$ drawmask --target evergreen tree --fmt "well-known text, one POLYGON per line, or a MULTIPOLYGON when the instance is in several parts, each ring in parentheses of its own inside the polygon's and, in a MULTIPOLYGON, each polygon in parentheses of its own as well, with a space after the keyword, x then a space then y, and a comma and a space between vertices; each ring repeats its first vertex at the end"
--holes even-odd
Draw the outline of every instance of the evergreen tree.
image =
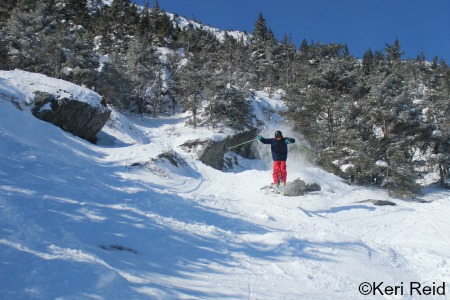
POLYGON ((198 55, 192 57, 189 63, 184 67, 180 76, 180 95, 184 98, 183 105, 184 109, 192 112, 192 119, 191 119, 193 127, 196 128, 199 124, 199 116, 201 111, 202 103, 204 103, 207 98, 209 92, 207 88, 209 85, 209 80, 211 77, 202 66, 202 60, 201 60, 198 55))
POLYGON ((219 59, 218 60, 218 67, 223 71, 226 78, 226 82, 238 87, 243 88, 247 85, 247 81, 248 75, 246 68, 248 54, 246 46, 243 41, 239 41, 227 34, 225 34, 224 40, 218 49, 217 55, 219 59))
POLYGON ((225 125, 232 128, 242 130, 247 128, 251 125, 252 115, 251 106, 246 97, 246 93, 231 85, 227 85, 218 95, 219 102, 216 111, 223 116, 218 120, 222 119, 225 125))
POLYGON ((166 67, 158 59, 155 64, 153 69, 154 77, 153 83, 149 89, 149 96, 147 100, 147 108, 151 113, 154 118, 157 117, 157 114, 165 110, 164 101, 166 94, 166 89, 164 79, 166 72, 166 67))
POLYGON ((99 94, 103 96, 104 100, 109 104, 121 111, 132 108, 130 93, 130 89, 133 85, 130 79, 125 72, 126 68, 122 65, 123 60, 114 53, 110 55, 110 56, 108 61, 104 63, 97 79, 95 89, 99 94))
POLYGON ((94 52, 94 46, 93 41, 89 36, 87 31, 82 27, 74 26, 64 35, 65 49, 65 59, 62 65, 65 71, 63 78, 78 84, 83 85, 91 86, 93 85, 97 75, 97 69, 99 65, 99 58, 94 52))
POLYGON ((430 88, 428 96, 429 104, 429 108, 427 111, 427 118, 432 128, 431 135, 429 139, 431 142, 430 148, 431 151, 430 162, 435 170, 439 173, 439 182, 441 186, 445 186, 445 180, 449 177, 450 171, 450 106, 448 105, 450 97, 450 70, 443 60, 439 66, 432 66, 432 78, 429 82, 429 88, 430 88))
POLYGON ((2 0, 2 3, 0 7, 0 28, 2 28, 6 23, 10 16, 10 14, 16 6, 18 1, 19 0, 2 0))
POLYGON ((169 73, 166 82, 167 88, 165 92, 165 96, 169 99, 169 105, 171 112, 175 113, 178 107, 180 91, 178 83, 180 82, 180 75, 181 67, 180 67, 183 57, 182 53, 178 52, 179 51, 174 51, 169 54, 167 58, 168 72, 169 73))
POLYGON ((335 145, 337 129, 342 126, 346 111, 342 109, 347 98, 353 91, 356 85, 356 81, 352 72, 353 62, 343 60, 333 65, 316 65, 310 66, 306 65, 299 76, 297 82, 292 85, 288 92, 286 97, 288 110, 287 113, 288 118, 292 119, 296 128, 302 131, 311 142, 318 147, 327 147, 335 145))
POLYGON ((267 26, 267 23, 265 19, 262 14, 263 13, 259 13, 258 18, 255 23, 252 38, 252 43, 271 42, 275 42, 275 38, 273 33, 271 29, 267 26))
MULTIPOLYGON (((101 0, 87 0, 87 6, 90 17, 91 16, 90 20, 91 22, 95 19, 100 17, 103 10, 103 1, 101 0)), ((93 30, 95 29, 91 27, 90 29, 93 30)))
POLYGON ((165 41, 171 39, 173 31, 172 23, 170 19, 166 13, 160 10, 158 0, 154 0, 154 5, 150 12, 149 19, 151 32, 157 37, 159 45, 165 45, 165 41))
POLYGON ((147 34, 151 34, 151 28, 150 13, 149 2, 150 1, 146 0, 144 8, 140 16, 140 19, 138 25, 138 29, 137 34, 141 35, 142 36, 147 34))
POLYGON ((54 59, 59 60, 60 52, 58 48, 58 30, 55 18, 55 3, 51 0, 39 0, 36 5, 33 11, 28 11, 29 4, 26 6, 18 5, 14 10, 6 26, 6 36, 5 40, 7 45, 9 60, 13 67, 31 71, 43 73, 52 76, 60 72, 54 68, 59 64, 53 62, 54 59))
POLYGON ((366 105, 364 108, 364 114, 367 121, 373 129, 373 141, 372 145, 377 149, 377 159, 387 162, 388 166, 385 174, 384 174, 386 185, 394 190, 401 191, 409 190, 413 192, 418 192, 416 183, 419 173, 413 169, 413 152, 422 127, 418 113, 413 104, 411 95, 401 75, 395 72, 386 76, 375 77, 381 82, 376 83, 372 80, 373 86, 366 99, 366 105))
MULTIPOLYGON (((73 21, 76 15, 70 13, 72 4, 76 8, 79 3, 86 4, 83 0, 77 4, 61 0, 38 0, 33 7, 31 3, 19 2, 10 19, 5 30, 5 39, 8 55, 9 64, 13 67, 45 74, 56 77, 63 77, 62 67, 73 69, 80 66, 82 70, 92 69, 97 66, 96 60, 93 54, 93 45, 85 29, 73 26, 73 21)), ((78 76, 81 80, 74 80, 74 82, 81 83, 92 82, 94 76, 87 76, 93 71, 89 70, 78 76)), ((79 9, 80 15, 87 11, 85 6, 79 9)))
POLYGON ((99 31, 102 35, 102 51, 105 53, 112 53, 117 51, 123 55, 127 52, 129 43, 134 35, 139 22, 139 15, 136 6, 131 3, 131 0, 113 0, 111 6, 107 6, 105 7, 103 16, 96 25, 99 31), (112 41, 109 44, 108 41, 112 41))
POLYGON ((405 54, 403 53, 405 52, 401 51, 400 43, 398 37, 396 37, 396 38, 393 45, 386 44, 386 50, 385 48, 386 53, 386 57, 388 61, 394 62, 396 63, 400 61, 402 56, 405 54))
POLYGON ((374 55, 371 49, 370 49, 366 51, 363 56, 363 62, 362 62, 364 73, 365 75, 369 75, 373 69, 374 67, 374 55))
POLYGON ((299 52, 300 56, 306 57, 305 56, 307 55, 309 47, 308 42, 307 43, 306 39, 303 39, 301 44, 300 45, 299 49, 300 53, 299 52))
POLYGON ((156 56, 155 49, 152 45, 152 35, 147 34, 143 36, 139 35, 134 38, 130 44, 126 57, 126 73, 132 82, 132 93, 139 112, 142 114, 149 111, 149 106, 152 101, 152 94, 151 87, 155 80, 155 67, 158 63, 158 57, 156 56))
POLYGON ((57 17, 60 22, 67 22, 73 24, 80 25, 88 28, 90 23, 90 17, 88 9, 87 0, 55 0, 56 10, 58 16, 57 17))
POLYGON ((0 69, 4 69, 2 70, 8 69, 10 64, 9 61, 8 50, 7 46, 6 41, 5 31, 0 29, 0 69))
POLYGON ((249 64, 250 70, 253 74, 255 88, 263 88, 266 86, 277 86, 278 70, 275 62, 278 49, 274 35, 271 29, 267 25, 262 13, 260 13, 256 22, 252 37, 251 39, 249 64))
POLYGON ((285 86, 288 86, 295 81, 295 74, 294 70, 295 66, 296 52, 295 46, 291 38, 285 35, 282 42, 280 50, 281 50, 280 54, 277 58, 279 61, 279 68, 284 71, 280 73, 280 83, 285 86))

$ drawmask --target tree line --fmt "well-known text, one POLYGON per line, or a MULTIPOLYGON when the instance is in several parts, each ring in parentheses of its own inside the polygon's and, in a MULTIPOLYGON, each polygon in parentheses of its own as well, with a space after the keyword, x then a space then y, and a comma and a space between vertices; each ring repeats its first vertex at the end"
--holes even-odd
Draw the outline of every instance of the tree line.
POLYGON ((353 181, 364 183, 380 183, 401 196, 420 193, 420 182, 435 171, 439 174, 439 182, 443 185, 448 177, 450 144, 450 71, 444 60, 440 60, 436 57, 429 63, 422 52, 415 60, 401 60, 403 54, 398 37, 391 46, 387 44, 383 51, 367 50, 362 60, 351 57, 344 45, 332 47, 333 51, 324 56, 311 55, 305 43, 305 51, 298 52, 299 58, 296 62, 294 81, 287 88, 287 102, 288 110, 285 115, 318 151, 318 161, 330 170, 353 181))
POLYGON ((251 126, 253 117, 249 100, 252 91, 267 88, 271 90, 281 89, 286 90, 284 119, 306 138, 316 153, 316 161, 329 170, 358 183, 373 183, 383 185, 401 194, 418 193, 420 180, 437 172, 442 186, 448 176, 450 164, 449 150, 450 146, 450 72, 447 64, 436 56, 429 61, 423 52, 414 59, 404 60, 399 39, 377 51, 367 50, 362 59, 353 57, 345 44, 334 43, 326 44, 305 41, 297 48, 287 34, 278 41, 261 13, 256 20, 253 33, 236 38, 226 32, 221 40, 199 22, 182 27, 177 15, 168 14, 160 9, 157 0, 140 8, 128 0, 113 0, 110 5, 103 5, 102 0, 5 0, 0 9, 0 69, 17 68, 67 80, 93 89, 100 93, 109 104, 120 110, 131 110, 156 116, 182 111, 192 112, 191 126, 231 127, 240 130, 251 126))

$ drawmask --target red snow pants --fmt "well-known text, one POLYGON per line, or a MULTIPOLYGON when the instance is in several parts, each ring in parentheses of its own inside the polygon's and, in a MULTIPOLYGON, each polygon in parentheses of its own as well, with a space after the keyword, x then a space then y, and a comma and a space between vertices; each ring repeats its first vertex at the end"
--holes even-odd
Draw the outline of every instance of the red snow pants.
POLYGON ((279 179, 285 183, 286 183, 287 176, 286 165, 286 161, 274 161, 273 166, 273 179, 275 184, 278 184, 279 179))

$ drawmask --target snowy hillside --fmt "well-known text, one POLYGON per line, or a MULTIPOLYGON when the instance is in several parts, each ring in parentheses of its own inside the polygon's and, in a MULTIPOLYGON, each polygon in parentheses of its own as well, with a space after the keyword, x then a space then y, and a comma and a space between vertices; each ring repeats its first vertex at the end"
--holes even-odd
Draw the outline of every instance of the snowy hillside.
POLYGON ((200 28, 209 32, 215 36, 220 41, 224 40, 226 34, 232 37, 238 41, 248 42, 250 35, 247 33, 241 31, 229 30, 225 31, 206 25, 204 25, 194 21, 186 19, 185 17, 179 16, 169 13, 167 13, 171 20, 183 30, 189 27, 197 28, 198 29, 200 28))
MULTIPOLYGON (((32 116, 29 110, 20 111, 6 98, 11 92, 17 97, 25 94, 20 88, 9 86, 0 78, 0 185, 0 299, 361 299, 361 293, 373 288, 377 298, 415 299, 425 286, 431 286, 438 300, 448 298, 450 281, 450 191, 428 189, 423 199, 430 203, 407 202, 390 199, 384 191, 350 185, 310 164, 292 151, 288 160, 288 181, 297 178, 321 184, 322 191, 300 197, 283 197, 260 190, 271 181, 271 160, 239 160, 240 166, 224 173, 208 167, 195 159, 195 154, 180 146, 189 139, 210 137, 213 133, 205 129, 194 130, 184 126, 187 114, 155 119, 122 115, 116 112, 101 133, 99 145, 90 144, 32 116), (390 200, 398 205, 381 207, 358 202, 367 199, 390 200), (388 288, 401 286, 394 295, 388 288)), ((278 106, 280 102, 259 91, 255 104, 256 109, 266 105, 278 106)), ((266 158, 269 149, 259 144, 258 148, 266 158)), ((269 123, 262 134, 268 137, 272 129, 269 123)))

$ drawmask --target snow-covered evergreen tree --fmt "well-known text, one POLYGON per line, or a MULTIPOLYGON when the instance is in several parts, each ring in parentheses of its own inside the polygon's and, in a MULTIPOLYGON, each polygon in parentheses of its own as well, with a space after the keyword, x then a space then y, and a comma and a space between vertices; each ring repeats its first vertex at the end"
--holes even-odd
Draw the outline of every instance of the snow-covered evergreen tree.
POLYGON ((9 18, 11 13, 16 6, 18 1, 19 0, 3 0, 1 5, 0 8, 0 28, 2 28, 6 23, 9 18))
POLYGON ((158 63, 158 58, 155 52, 155 48, 151 44, 153 38, 151 34, 139 35, 134 37, 130 44, 126 57, 126 74, 131 79, 133 88, 132 91, 133 98, 136 102, 139 113, 143 114, 143 113, 147 112, 147 108, 155 106, 152 103, 152 93, 151 88, 156 78, 155 67, 158 63))
POLYGON ((263 88, 267 86, 275 86, 278 73, 275 62, 275 58, 278 47, 273 32, 267 25, 266 21, 261 13, 260 13, 254 27, 250 46, 249 47, 250 55, 248 65, 250 70, 254 75, 254 84, 256 88, 263 88))
POLYGON ((183 105, 184 109, 192 112, 192 124, 195 129, 199 124, 199 118, 203 102, 207 99, 209 91, 208 88, 211 80, 211 76, 202 66, 202 61, 199 57, 194 55, 190 60, 190 62, 184 67, 180 76, 180 94, 183 99, 183 105))

